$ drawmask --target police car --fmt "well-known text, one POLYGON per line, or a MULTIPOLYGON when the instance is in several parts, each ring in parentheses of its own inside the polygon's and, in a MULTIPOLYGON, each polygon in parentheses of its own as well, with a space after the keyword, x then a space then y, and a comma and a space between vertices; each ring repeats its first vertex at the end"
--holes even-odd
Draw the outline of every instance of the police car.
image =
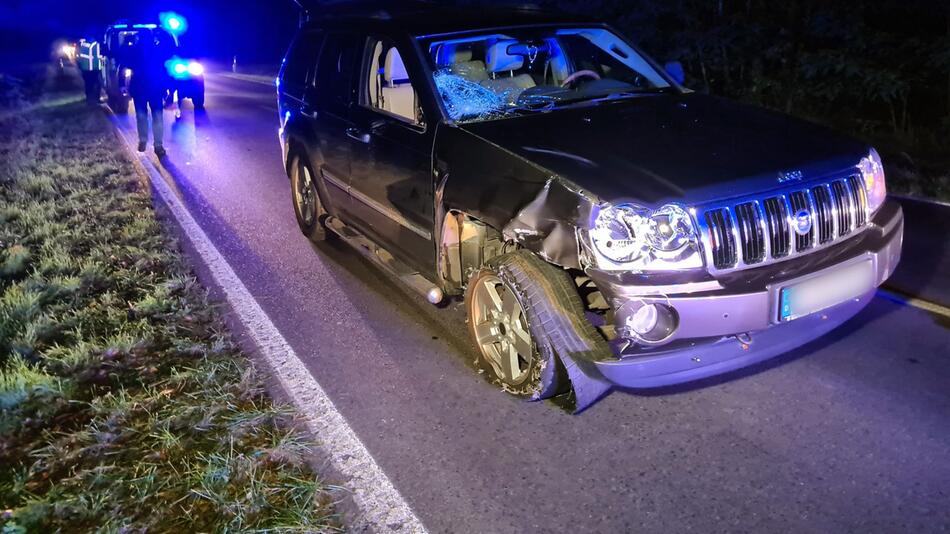
POLYGON ((181 44, 179 36, 185 27, 182 19, 175 18, 162 21, 162 25, 151 23, 130 23, 126 21, 120 21, 108 27, 102 42, 103 66, 103 85, 106 91, 110 107, 118 113, 123 113, 127 111, 130 98, 129 83, 133 73, 128 67, 130 50, 137 36, 145 34, 151 36, 156 32, 164 32, 172 36, 176 54, 165 64, 169 74, 168 101, 173 101, 176 94, 179 100, 191 99, 196 109, 204 109, 205 91, 204 68, 200 62, 180 57, 181 44))

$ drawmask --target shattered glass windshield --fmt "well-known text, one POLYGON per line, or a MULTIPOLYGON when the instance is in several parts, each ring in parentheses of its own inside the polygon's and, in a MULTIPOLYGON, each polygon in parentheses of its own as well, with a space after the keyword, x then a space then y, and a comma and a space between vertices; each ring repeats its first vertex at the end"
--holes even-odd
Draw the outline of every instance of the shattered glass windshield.
POLYGON ((644 57, 617 35, 604 28, 530 28, 506 30, 502 33, 471 34, 447 38, 422 38, 421 43, 427 52, 436 87, 450 117, 459 122, 491 120, 515 114, 545 112, 573 103, 630 97, 669 90, 672 86, 644 57))

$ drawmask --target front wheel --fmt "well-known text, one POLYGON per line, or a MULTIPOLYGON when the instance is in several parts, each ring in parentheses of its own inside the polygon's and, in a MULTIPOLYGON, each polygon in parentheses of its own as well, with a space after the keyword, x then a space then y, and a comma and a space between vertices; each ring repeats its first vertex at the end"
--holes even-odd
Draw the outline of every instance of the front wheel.
POLYGON ((326 229, 323 222, 326 213, 320 200, 314 175, 309 164, 302 158, 296 157, 291 167, 291 180, 292 197, 296 218, 302 233, 312 241, 317 242, 326 240, 326 229))
POLYGON ((517 251, 496 258, 477 271, 470 279, 465 296, 470 331, 479 349, 478 366, 489 375, 491 381, 515 396, 534 399, 548 398, 568 391, 570 384, 562 363, 557 354, 561 338, 570 334, 564 330, 562 313, 580 313, 583 319, 583 308, 573 283, 566 272, 547 263, 527 251, 517 251))

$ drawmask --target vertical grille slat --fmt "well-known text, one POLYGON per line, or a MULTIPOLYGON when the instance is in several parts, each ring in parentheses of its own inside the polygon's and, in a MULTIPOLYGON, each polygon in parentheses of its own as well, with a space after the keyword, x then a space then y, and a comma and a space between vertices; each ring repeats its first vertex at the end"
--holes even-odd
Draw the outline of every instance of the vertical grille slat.
POLYGON ((835 236, 835 232, 834 207, 829 189, 825 184, 811 189, 812 196, 815 204, 815 209, 814 218, 818 228, 818 240, 819 244, 824 244, 830 242, 835 236))
POLYGON ((850 176, 847 180, 854 203, 855 209, 854 213, 855 217, 855 228, 862 228, 867 222, 867 196, 864 187, 863 180, 858 176, 850 176))
POLYGON ((771 254, 773 258, 782 258, 788 256, 791 250, 791 239, 790 230, 788 222, 788 208, 783 198, 779 197, 773 197, 765 200, 763 204, 766 218, 766 224, 769 234, 771 254))
POLYGON ((831 185, 832 198, 836 209, 837 219, 838 236, 843 236, 849 234, 852 229, 852 220, 853 206, 847 184, 843 181, 834 181, 831 185))
POLYGON ((737 254, 734 236, 732 219, 727 209, 722 208, 705 212, 705 216, 712 240, 711 250, 715 267, 719 269, 734 267, 737 262, 737 254))
POLYGON ((742 251, 743 262, 750 265, 762 262, 765 258, 765 244, 758 207, 753 201, 735 206, 735 211, 740 237, 740 244, 742 251))

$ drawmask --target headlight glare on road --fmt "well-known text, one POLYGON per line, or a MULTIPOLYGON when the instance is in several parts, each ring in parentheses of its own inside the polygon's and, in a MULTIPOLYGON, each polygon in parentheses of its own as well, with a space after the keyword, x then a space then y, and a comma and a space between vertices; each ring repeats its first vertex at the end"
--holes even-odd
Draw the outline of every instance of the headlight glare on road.
POLYGON ((654 210, 633 204, 626 203, 615 205, 604 205, 600 207, 586 236, 585 242, 588 246, 590 264, 606 270, 658 271, 702 268, 703 261, 698 249, 696 232, 689 212, 677 204, 668 204, 654 210))
POLYGON ((868 198, 868 208, 871 213, 876 212, 884 202, 886 197, 886 180, 882 161, 877 151, 872 148, 868 156, 861 159, 857 167, 861 172, 868 198))

